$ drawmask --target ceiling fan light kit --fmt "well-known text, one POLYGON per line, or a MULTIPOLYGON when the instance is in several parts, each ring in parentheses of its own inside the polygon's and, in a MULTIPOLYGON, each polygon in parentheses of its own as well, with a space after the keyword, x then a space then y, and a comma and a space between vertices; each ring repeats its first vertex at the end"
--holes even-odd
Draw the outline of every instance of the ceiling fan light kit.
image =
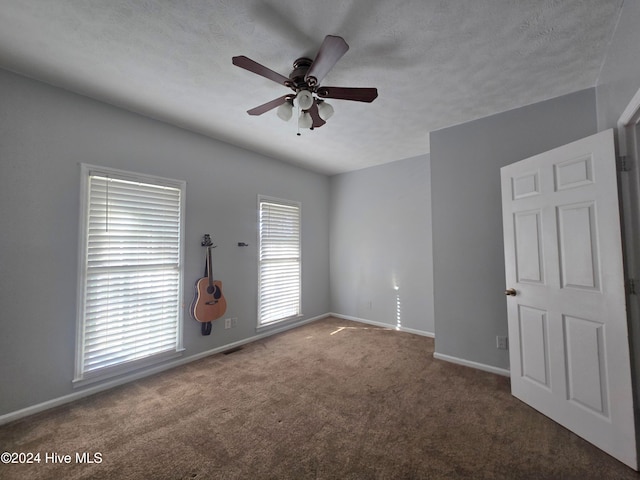
POLYGON ((277 110, 277 114, 283 121, 287 121, 291 119, 293 115, 293 100, 285 100, 285 102, 280 105, 277 110))
POLYGON ((305 112, 307 111, 302 111, 299 117, 298 123, 298 127, 300 128, 309 129, 313 127, 313 120, 310 114, 311 113, 305 112))
POLYGON ((318 102, 318 113, 321 118, 326 121, 327 120, 334 114, 334 110, 332 106, 328 102, 321 100, 319 101, 318 102))
POLYGON ((311 93, 307 90, 300 90, 296 96, 294 102, 294 104, 298 106, 301 110, 307 110, 313 105, 314 99, 311 93))
POLYGON ((333 107, 323 99, 327 98, 365 102, 370 103, 378 96, 377 88, 323 87, 320 83, 341 57, 345 54, 349 47, 342 37, 327 35, 324 40, 314 60, 305 57, 297 59, 293 64, 293 71, 286 77, 244 56, 237 56, 232 58, 232 64, 262 76, 293 90, 296 95, 285 95, 247 111, 248 115, 261 115, 272 109, 277 107, 277 116, 286 122, 293 117, 293 106, 297 107, 300 112, 298 119, 298 128, 313 129, 322 126, 334 113, 333 107))

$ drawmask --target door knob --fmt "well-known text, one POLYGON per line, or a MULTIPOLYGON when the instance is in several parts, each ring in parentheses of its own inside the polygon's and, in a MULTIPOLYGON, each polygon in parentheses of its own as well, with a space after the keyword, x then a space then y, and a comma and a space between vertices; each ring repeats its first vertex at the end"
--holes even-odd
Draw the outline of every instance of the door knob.
POLYGON ((505 295, 510 296, 515 296, 517 295, 517 291, 513 288, 510 288, 504 291, 505 295))

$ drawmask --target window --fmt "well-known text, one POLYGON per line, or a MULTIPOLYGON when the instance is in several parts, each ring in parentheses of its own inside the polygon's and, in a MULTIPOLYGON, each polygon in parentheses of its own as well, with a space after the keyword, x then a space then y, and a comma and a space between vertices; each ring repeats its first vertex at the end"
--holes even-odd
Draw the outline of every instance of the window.
POLYGON ((301 253, 300 240, 301 218, 301 207, 299 203, 274 199, 260 196, 259 201, 259 287, 258 326, 263 326, 295 317, 300 315, 301 293, 301 253))
POLYGON ((164 360, 182 350, 181 326, 183 209, 185 188, 184 182, 170 180, 84 165, 81 166, 82 182, 78 317, 75 382, 99 379, 125 372, 164 360))

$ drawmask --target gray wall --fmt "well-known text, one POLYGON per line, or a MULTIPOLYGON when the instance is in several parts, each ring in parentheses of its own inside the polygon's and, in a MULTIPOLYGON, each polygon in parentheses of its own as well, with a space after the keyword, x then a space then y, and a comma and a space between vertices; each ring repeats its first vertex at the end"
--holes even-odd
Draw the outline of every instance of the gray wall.
POLYGON ((430 158, 426 155, 335 176, 331 178, 331 241, 331 265, 330 276, 332 312, 342 315, 422 333, 434 333, 433 308, 433 285, 431 248, 430 189, 430 158))
POLYGON ((437 353, 499 369, 509 369, 508 352, 496 349, 496 335, 507 335, 506 303, 504 295, 505 281, 499 168, 596 132, 595 90, 589 89, 561 97, 437 131, 431 133, 431 180, 433 235, 435 334, 435 348, 437 353))
POLYGON ((598 129, 603 130, 616 127, 617 121, 624 110, 640 87, 640 1, 625 1, 618 24, 606 55, 596 88, 598 119, 598 129))
POLYGON ((187 180, 184 341, 187 357, 256 335, 257 260, 256 253, 258 193, 302 202, 303 280, 302 309, 306 319, 329 312, 329 178, 83 97, 0 70, 0 329, 0 415, 72 393, 75 343, 80 162, 187 180), (214 266, 228 304, 227 317, 238 317, 238 327, 224 331, 222 322, 214 322, 212 336, 201 337, 199 324, 190 318, 187 309, 192 298, 194 281, 203 274, 204 249, 199 244, 204 233, 210 233, 218 247, 214 251, 214 266), (247 242, 250 247, 238 248, 237 242, 247 242))

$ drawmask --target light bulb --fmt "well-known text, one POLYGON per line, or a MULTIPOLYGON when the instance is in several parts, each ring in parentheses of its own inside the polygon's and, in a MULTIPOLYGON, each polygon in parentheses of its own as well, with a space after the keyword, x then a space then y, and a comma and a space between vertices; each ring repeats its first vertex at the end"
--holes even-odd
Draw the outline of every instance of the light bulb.
POLYGON ((283 121, 287 121, 291 119, 293 114, 293 106, 291 102, 286 100, 283 104, 278 107, 277 112, 278 117, 282 119, 283 121))
POLYGON ((312 127, 313 125, 313 121, 311 115, 307 112, 302 112, 299 117, 298 124, 299 128, 303 128, 308 129, 312 127))
POLYGON ((321 118, 326 121, 327 120, 334 114, 334 110, 332 106, 328 103, 325 101, 323 101, 318 103, 318 113, 320 117, 321 118))
POLYGON ((298 107, 302 110, 306 110, 310 108, 313 104, 313 97, 311 93, 307 90, 300 90, 296 96, 296 103, 298 107))

